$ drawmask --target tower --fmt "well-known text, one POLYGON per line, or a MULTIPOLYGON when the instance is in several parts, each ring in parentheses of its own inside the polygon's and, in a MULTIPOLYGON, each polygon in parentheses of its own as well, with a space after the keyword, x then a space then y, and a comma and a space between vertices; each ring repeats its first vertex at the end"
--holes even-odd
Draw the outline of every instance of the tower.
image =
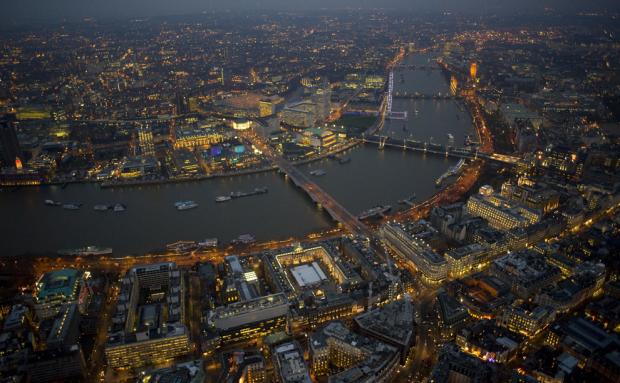
POLYGON ((0 144, 2 148, 2 159, 6 167, 7 166, 15 166, 17 159, 21 159, 22 155, 14 124, 15 119, 15 115, 11 114, 3 116, 0 120, 0 144))
POLYGON ((453 96, 457 94, 458 86, 458 82, 457 78, 453 75, 452 74, 450 81, 450 90, 453 96))
POLYGON ((313 101, 316 107, 316 111, 317 119, 321 121, 325 120, 330 115, 331 107, 331 89, 326 81, 325 81, 321 87, 317 89, 313 95, 313 101))
POLYGON ((146 156, 154 156, 155 154, 154 146, 153 141, 153 136, 152 132, 150 128, 147 124, 145 124, 138 127, 138 137, 141 155, 146 156))
POLYGON ((475 80, 477 76, 477 72, 478 68, 477 69, 477 64, 476 62, 472 62, 470 65, 470 76, 472 80, 475 80))

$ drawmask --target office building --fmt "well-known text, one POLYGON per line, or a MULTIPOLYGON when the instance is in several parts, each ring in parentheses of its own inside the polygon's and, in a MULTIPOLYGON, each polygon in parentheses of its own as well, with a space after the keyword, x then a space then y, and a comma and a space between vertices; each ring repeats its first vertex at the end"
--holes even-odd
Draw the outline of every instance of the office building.
POLYGON ((520 227, 525 227, 539 222, 542 216, 540 212, 534 210, 528 207, 514 203, 494 192, 490 186, 482 186, 478 194, 473 195, 469 198, 465 207, 465 212, 473 216, 477 216, 481 217, 487 221, 491 227, 501 230, 508 230, 520 227))
POLYGON ((274 348, 272 358, 275 371, 275 380, 279 383, 312 383, 306 363, 303 356, 303 351, 297 342, 288 342, 274 348))
POLYGON ((520 347, 524 340, 524 337, 505 328, 497 326, 492 320, 481 320, 473 323, 462 329, 456 336, 456 344, 460 347, 462 351, 475 356, 483 360, 491 362, 507 363, 515 357, 520 347))
POLYGON ((511 286, 511 291, 517 296, 523 299, 527 299, 544 287, 556 282, 561 276, 560 268, 547 264, 544 258, 537 254, 527 250, 507 254, 492 262, 489 272, 511 286))
POLYGON ((368 311, 355 317, 354 322, 359 328, 361 333, 368 336, 379 340, 397 348, 400 355, 400 363, 404 365, 415 342, 415 311, 412 303, 409 297, 391 302, 381 307, 374 309, 368 311))
POLYGON ((202 360, 194 360, 188 362, 176 364, 170 367, 144 371, 141 375, 139 375, 138 383, 166 382, 183 383, 203 383, 206 377, 202 360))
MULTIPOLYGON (((36 283, 34 296, 35 310, 37 316, 40 320, 55 317, 66 304, 77 303, 83 304, 88 296, 88 289, 84 280, 89 274, 79 270, 73 269, 62 269, 53 271, 43 274, 36 283)), ((79 306, 81 310, 84 307, 79 306)))
POLYGON ((289 306, 288 300, 284 294, 279 293, 218 307, 208 313, 208 335, 216 336, 218 345, 236 344, 263 337, 273 332, 286 330, 288 324, 289 306))
POLYGON ((448 265, 448 273, 451 278, 460 278, 479 271, 488 266, 491 260, 491 253, 486 245, 476 243, 472 243, 455 249, 450 250, 445 253, 445 258, 448 265))
POLYGON ((174 263, 160 263, 134 267, 122 279, 115 312, 108 334, 105 353, 108 365, 114 368, 125 367, 138 367, 172 360, 187 353, 190 347, 189 334, 184 322, 184 289, 181 273, 174 263))
POLYGON ((153 140, 153 134, 151 129, 149 125, 145 124, 138 127, 138 137, 139 141, 140 153, 143 156, 149 156, 151 157, 155 155, 155 150, 153 140))
POLYGON ((395 223, 389 223, 382 226, 380 230, 383 242, 399 256, 412 262, 420 273, 422 279, 426 284, 433 285, 439 284, 446 279, 448 271, 448 265, 444 257, 436 253, 424 240, 406 232, 402 225, 395 223))
POLYGON ((316 89, 312 96, 312 100, 315 105, 316 115, 316 119, 320 121, 324 121, 330 115, 331 107, 331 89, 328 84, 325 84, 321 87, 316 89))
POLYGON ((552 307, 544 305, 531 305, 518 300, 512 305, 506 308, 502 314, 497 319, 497 323, 502 326, 507 328, 512 331, 520 333, 528 337, 532 337, 536 335, 554 320, 556 316, 556 311, 552 307))
POLYGON ((317 119, 316 110, 316 105, 310 101, 301 101, 286 106, 282 111, 281 116, 282 123, 296 127, 307 128, 313 126, 317 119))
POLYGON ((429 380, 430 383, 483 383, 495 381, 496 372, 493 364, 485 362, 461 351, 458 346, 453 343, 447 343, 440 351, 437 363, 432 370, 429 380))
POLYGON ((380 341, 362 336, 351 331, 339 321, 335 321, 328 324, 310 336, 309 345, 312 371, 315 376, 322 376, 329 375, 328 382, 337 383, 370 381, 375 382, 384 382, 389 381, 398 366, 399 356, 398 349, 380 341))

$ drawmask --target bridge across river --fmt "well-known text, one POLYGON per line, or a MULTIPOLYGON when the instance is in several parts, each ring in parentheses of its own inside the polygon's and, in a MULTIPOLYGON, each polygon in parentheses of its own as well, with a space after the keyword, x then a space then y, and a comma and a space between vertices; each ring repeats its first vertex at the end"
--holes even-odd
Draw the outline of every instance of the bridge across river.
POLYGON ((356 235, 362 235, 368 237, 373 237, 372 231, 355 216, 334 199, 330 194, 326 192, 317 184, 308 178, 309 177, 286 160, 280 157, 271 158, 278 167, 280 172, 284 173, 296 186, 300 188, 316 203, 328 212, 331 217, 343 225, 347 230, 356 235))
POLYGON ((362 136, 362 141, 367 144, 377 145, 379 149, 383 149, 384 147, 399 148, 404 150, 408 150, 445 156, 469 159, 486 159, 511 164, 515 163, 520 159, 517 157, 492 153, 490 154, 481 152, 476 149, 452 147, 444 145, 405 139, 398 139, 385 136, 376 135, 362 136))

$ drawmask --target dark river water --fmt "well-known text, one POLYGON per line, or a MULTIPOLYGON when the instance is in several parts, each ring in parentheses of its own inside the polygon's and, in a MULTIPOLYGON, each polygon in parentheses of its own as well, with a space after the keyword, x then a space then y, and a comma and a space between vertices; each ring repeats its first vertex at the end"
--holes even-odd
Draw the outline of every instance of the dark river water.
MULTIPOLYGON (((166 244, 179 240, 199 240, 215 236, 225 243, 243 233, 253 234, 258 240, 283 239, 331 228, 335 222, 315 206, 308 197, 275 172, 192 182, 126 188, 102 189, 97 184, 75 184, 63 189, 57 186, 45 186, 34 188, 8 189, 0 191, 0 234, 0 255, 54 252, 60 249, 95 245, 113 248, 115 255, 138 254, 163 248, 166 244), (233 200, 226 203, 215 203, 214 197, 236 191, 247 191, 263 186, 270 189, 267 194, 233 200), (82 203, 81 210, 71 211, 44 205, 44 199, 82 203), (93 211, 93 205, 123 203, 128 207, 125 212, 93 211), (200 206, 194 210, 177 211, 172 204, 179 200, 195 200, 200 206)), ((395 209, 402 208, 397 201, 415 194, 419 200, 429 197, 436 191, 434 182, 455 160, 392 149, 379 150, 372 146, 360 146, 344 154, 352 159, 345 165, 329 159, 301 166, 308 173, 314 169, 324 169, 325 176, 314 177, 315 181, 355 214, 378 204, 390 204, 395 209)), ((473 131, 466 112, 453 101, 395 99, 393 111, 408 110, 410 118, 406 121, 387 121, 383 132, 393 136, 442 143, 448 143, 448 133, 452 134, 457 146, 462 145, 463 137, 473 131)), ((404 70, 402 83, 396 71, 396 89, 434 93, 447 91, 448 85, 439 70, 404 70)), ((405 63, 425 66, 431 55, 407 56, 405 63)))

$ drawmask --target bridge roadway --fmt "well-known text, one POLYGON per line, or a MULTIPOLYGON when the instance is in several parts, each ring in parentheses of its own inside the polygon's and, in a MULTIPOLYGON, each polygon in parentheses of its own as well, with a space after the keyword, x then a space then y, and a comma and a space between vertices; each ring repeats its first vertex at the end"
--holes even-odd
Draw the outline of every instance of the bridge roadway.
POLYGON ((350 232, 357 235, 361 235, 372 238, 373 232, 355 216, 334 199, 331 195, 326 192, 318 185, 309 179, 305 174, 281 157, 271 158, 282 172, 298 187, 302 189, 314 202, 318 204, 329 213, 332 218, 342 224, 350 232))
POLYGON ((515 164, 520 158, 507 155, 491 153, 491 154, 478 151, 473 151, 468 149, 449 147, 439 144, 430 144, 426 142, 404 139, 396 139, 384 136, 373 135, 361 137, 364 143, 379 145, 380 148, 385 147, 389 147, 415 151, 453 157, 471 159, 476 159, 481 158, 511 164, 515 164))
POLYGON ((277 153, 263 139, 250 130, 238 132, 245 138, 270 159, 273 164, 277 166, 280 172, 285 174, 295 185, 301 189, 316 203, 328 212, 333 219, 341 224, 346 229, 353 234, 357 235, 361 235, 372 238, 374 233, 354 215, 345 208, 326 192, 317 184, 292 164, 277 153))

